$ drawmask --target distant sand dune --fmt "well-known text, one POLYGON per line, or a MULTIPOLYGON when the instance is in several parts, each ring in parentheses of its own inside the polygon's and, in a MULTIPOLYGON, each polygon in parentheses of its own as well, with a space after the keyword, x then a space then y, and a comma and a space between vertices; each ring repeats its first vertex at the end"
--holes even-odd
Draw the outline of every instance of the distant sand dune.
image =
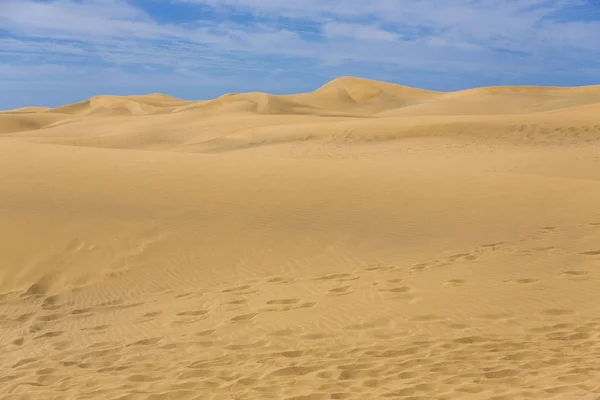
POLYGON ((44 113, 42 112, 32 111, 30 112, 16 112, 14 113, 10 112, 0 113, 0 134, 19 132, 33 131, 42 128, 62 119, 63 117, 44 113))
POLYGON ((280 96, 263 93, 229 94, 213 100, 185 101, 160 94, 141 96, 102 96, 52 109, 33 107, 0 112, 0 399, 409 399, 589 399, 600 396, 600 270, 600 88, 495 87, 443 93, 344 76, 310 93, 280 96))

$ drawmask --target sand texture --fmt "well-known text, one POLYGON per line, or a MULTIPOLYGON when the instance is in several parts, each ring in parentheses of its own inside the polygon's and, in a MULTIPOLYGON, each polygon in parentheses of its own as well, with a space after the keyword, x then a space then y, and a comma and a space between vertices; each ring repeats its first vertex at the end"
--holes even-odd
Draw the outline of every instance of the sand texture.
POLYGON ((600 399, 600 88, 497 87, 442 93, 347 77, 334 80, 311 93, 279 96, 262 93, 229 94, 210 101, 184 101, 160 94, 121 97, 103 96, 56 108, 29 107, 0 113, 0 399, 358 399, 600 399))

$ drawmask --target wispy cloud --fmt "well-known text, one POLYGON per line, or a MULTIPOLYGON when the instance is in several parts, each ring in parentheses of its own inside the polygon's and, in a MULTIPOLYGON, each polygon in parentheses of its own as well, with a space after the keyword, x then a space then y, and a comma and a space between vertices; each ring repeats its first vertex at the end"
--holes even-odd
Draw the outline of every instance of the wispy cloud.
MULTIPOLYGON (((352 74, 379 79, 389 79, 405 84, 442 89, 507 83, 574 84, 599 83, 595 74, 600 61, 600 4, 595 0, 419 0, 411 1, 383 0, 128 0, 0 0, 0 85, 15 87, 27 80, 45 86, 77 79, 92 89, 115 88, 126 91, 139 86, 153 92, 158 81, 175 95, 182 93, 179 87, 195 88, 204 97, 230 90, 268 90, 272 88, 278 91, 311 90, 328 79, 341 75, 352 74), (272 70, 279 70, 276 83, 268 78, 272 70)), ((0 108, 11 104, 9 98, 2 98, 0 108)))

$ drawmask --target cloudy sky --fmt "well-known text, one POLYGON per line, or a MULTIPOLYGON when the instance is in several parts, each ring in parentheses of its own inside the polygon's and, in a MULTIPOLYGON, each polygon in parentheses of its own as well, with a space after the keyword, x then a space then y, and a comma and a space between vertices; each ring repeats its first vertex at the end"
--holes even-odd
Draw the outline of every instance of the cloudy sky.
POLYGON ((600 84, 600 0, 0 0, 0 110, 30 105, 56 106, 85 99, 98 94, 139 94, 160 92, 186 99, 209 99, 228 92, 263 91, 277 94, 310 91, 335 77, 349 75, 444 91, 491 85, 558 85, 562 86, 600 84))

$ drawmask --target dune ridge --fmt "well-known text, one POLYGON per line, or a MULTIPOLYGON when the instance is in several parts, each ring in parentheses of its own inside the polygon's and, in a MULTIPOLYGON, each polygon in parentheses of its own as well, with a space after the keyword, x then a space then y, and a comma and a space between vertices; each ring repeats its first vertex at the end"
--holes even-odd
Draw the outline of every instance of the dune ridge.
POLYGON ((0 112, 0 399, 388 399, 589 399, 600 396, 600 305, 596 299, 600 270, 600 86, 576 88, 498 87, 443 93, 343 76, 309 93, 277 96, 265 93, 229 94, 210 101, 184 101, 164 95, 102 96, 52 109, 33 107, 0 112))
POLYGON ((259 144, 285 143, 301 140, 321 143, 325 141, 346 141, 348 135, 353 141, 392 140, 399 138, 434 135, 480 137, 490 139, 541 141, 596 139, 599 125, 595 110, 600 104, 600 86, 567 88, 547 87, 493 87, 472 89, 449 93, 435 92, 382 82, 342 76, 309 93, 279 96, 262 93, 228 94, 214 100, 202 101, 184 101, 160 94, 141 96, 97 96, 89 100, 57 108, 3 113, 2 134, 15 134, 24 139, 50 143, 96 147, 163 148, 167 141, 173 151, 201 152, 242 148, 259 144), (219 144, 206 127, 219 125, 219 144), (183 125, 185 133, 169 135, 168 139, 161 132, 177 131, 183 125), (91 125, 92 129, 77 131, 73 127, 91 125), (104 118, 90 123, 85 118, 104 118), (229 120, 226 127, 220 122, 225 119, 229 120), (98 135, 99 130, 112 133, 98 135))

